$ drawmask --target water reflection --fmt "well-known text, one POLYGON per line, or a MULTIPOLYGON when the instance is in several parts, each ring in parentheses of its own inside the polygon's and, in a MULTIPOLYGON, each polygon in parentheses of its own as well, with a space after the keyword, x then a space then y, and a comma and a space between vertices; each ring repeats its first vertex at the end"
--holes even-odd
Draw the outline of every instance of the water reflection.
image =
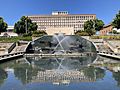
POLYGON ((31 82, 50 82, 54 84, 58 84, 65 83, 67 84, 71 82, 91 81, 95 81, 96 78, 88 77, 91 76, 95 77, 94 76, 96 74, 96 76, 99 70, 97 69, 92 69, 90 68, 91 71, 90 72, 96 72, 94 73, 89 73, 88 71, 89 71, 89 67, 88 69, 84 68, 85 67, 89 64, 93 62, 93 61, 92 57, 87 58, 85 57, 77 58, 79 57, 69 58, 71 57, 59 58, 49 58, 31 57, 27 57, 23 60, 18 60, 16 61, 17 67, 14 68, 14 72, 15 76, 16 77, 20 80, 21 80, 23 84, 31 82), (91 75, 91 74, 95 74, 93 75, 91 75), (88 70, 87 72, 86 71, 87 70, 88 70), (98 71, 95 71, 96 70, 98 71))
POLYGON ((0 67, 0 87, 2 85, 7 77, 8 76, 6 71, 0 67))
MULTIPOLYGON (((105 87, 100 87, 99 85, 97 86, 97 84, 103 85, 107 85, 108 83, 112 82, 114 89, 107 89, 110 90, 117 90, 115 85, 116 85, 120 86, 120 62, 115 60, 110 59, 101 57, 99 57, 97 61, 93 63, 95 57, 74 57, 70 58, 66 57, 62 58, 52 58, 30 57, 27 57, 19 59, 12 61, 6 63, 0 64, 0 90, 6 90, 6 88, 2 86, 7 86, 9 80, 10 83, 16 82, 14 83, 19 83, 18 86, 19 88, 26 87, 26 85, 33 85, 33 87, 35 83, 44 84, 46 85, 51 84, 54 86, 55 85, 71 85, 76 84, 80 85, 83 83, 84 83, 87 88, 88 83, 91 83, 101 89, 94 89, 97 90, 104 90, 105 87), (19 86, 20 82, 23 86, 19 86), (109 79, 109 81, 106 81, 106 79, 109 79), (111 76, 109 75, 110 73, 111 75, 111 76), (12 77, 12 82, 11 80, 12 77), (80 83, 81 81, 82 83, 80 83), (103 82, 100 82, 101 81, 103 82), (98 82, 100 83, 97 83, 98 82)), ((14 87, 16 86, 11 86, 11 88, 14 87)), ((22 89, 18 89, 16 90, 20 90, 22 89)), ((39 87, 39 84, 38 86, 35 87, 39 87)), ((89 90, 89 88, 88 89, 85 90, 89 90)), ((92 86, 91 86, 90 87, 94 87, 92 86)), ((27 90, 29 90, 28 88, 27 90)), ((38 88, 37 90, 39 90, 38 88)))
POLYGON ((101 57, 99 56, 98 60, 92 65, 94 66, 105 67, 106 69, 111 71, 112 73, 112 77, 117 81, 117 85, 120 86, 120 61, 116 59, 117 60, 113 59, 115 60, 109 58, 101 57))

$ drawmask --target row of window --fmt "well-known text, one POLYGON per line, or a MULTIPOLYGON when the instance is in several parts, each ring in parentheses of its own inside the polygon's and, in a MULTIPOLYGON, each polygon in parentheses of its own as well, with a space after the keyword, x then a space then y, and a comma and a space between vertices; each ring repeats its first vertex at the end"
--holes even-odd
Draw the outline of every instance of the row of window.
POLYGON ((76 22, 72 22, 66 23, 62 23, 56 22, 58 23, 37 23, 37 25, 67 25, 80 24, 84 24, 84 22, 78 22, 80 23, 76 22))
POLYGON ((30 18, 34 21, 35 19, 35 21, 39 21, 43 20, 44 21, 57 20, 83 20, 94 19, 96 17, 92 16, 73 16, 69 17, 32 17, 30 18))
POLYGON ((48 26, 56 25, 65 26, 72 26, 76 25, 79 26, 83 26, 84 24, 85 23, 79 24, 71 23, 73 24, 67 23, 39 23, 36 25, 41 26, 41 25, 48 26))
POLYGON ((38 27, 73 27, 77 29, 78 28, 83 28, 85 26, 82 24, 78 25, 46 25, 48 26, 41 25, 38 27))
POLYGON ((52 21, 54 20, 49 21, 45 21, 44 20, 40 21, 34 21, 32 22, 41 23, 77 23, 75 22, 80 23, 82 23, 88 20, 72 20, 74 21, 70 20, 71 21, 66 20, 66 21, 61 20, 57 21, 59 20, 56 20, 52 21))
POLYGON ((30 19, 33 21, 71 21, 76 20, 74 21, 79 20, 86 20, 95 19, 93 18, 87 18, 83 19, 85 18, 78 19, 74 18, 75 19, 41 19, 43 18, 37 19, 38 18, 34 19, 30 19))

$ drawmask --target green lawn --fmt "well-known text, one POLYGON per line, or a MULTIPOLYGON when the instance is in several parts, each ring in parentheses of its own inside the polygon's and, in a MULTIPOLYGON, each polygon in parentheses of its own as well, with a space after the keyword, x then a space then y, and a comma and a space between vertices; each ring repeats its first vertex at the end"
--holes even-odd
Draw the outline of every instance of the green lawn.
POLYGON ((108 35, 104 36, 91 36, 91 39, 103 39, 116 40, 120 40, 120 36, 116 35, 110 36, 111 35, 108 35))
POLYGON ((12 42, 25 41, 31 41, 32 39, 32 37, 30 36, 26 37, 22 37, 18 36, 20 37, 10 37, 12 38, 4 37, 0 37, 0 42, 12 42))

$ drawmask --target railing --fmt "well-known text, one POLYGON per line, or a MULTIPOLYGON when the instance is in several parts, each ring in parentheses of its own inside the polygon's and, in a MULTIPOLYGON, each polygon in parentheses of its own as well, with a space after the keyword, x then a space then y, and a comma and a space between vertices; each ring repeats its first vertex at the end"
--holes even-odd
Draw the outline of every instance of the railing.
POLYGON ((2 55, 0 55, 0 62, 2 60, 15 58, 16 57, 24 55, 24 52, 19 52, 15 53, 8 54, 2 55))
POLYGON ((88 56, 92 56, 96 54, 97 53, 91 52, 86 52, 84 53, 70 53, 56 54, 45 54, 39 53, 29 54, 25 54, 25 56, 30 56, 28 57, 32 56, 31 57, 35 56, 48 57, 59 57, 64 56, 69 57, 73 56, 71 57, 77 57, 88 56))
POLYGON ((16 42, 12 44, 8 49, 8 53, 10 53, 16 46, 16 42))
POLYGON ((26 50, 30 47, 28 46, 32 43, 30 42, 26 45, 26 49, 25 47, 24 52, 26 52, 26 50))
POLYGON ((107 56, 108 57, 120 59, 120 53, 107 52, 99 52, 98 55, 107 56))
POLYGON ((114 47, 111 43, 106 40, 104 40, 104 44, 106 44, 113 52, 117 52, 116 49, 118 49, 114 47))

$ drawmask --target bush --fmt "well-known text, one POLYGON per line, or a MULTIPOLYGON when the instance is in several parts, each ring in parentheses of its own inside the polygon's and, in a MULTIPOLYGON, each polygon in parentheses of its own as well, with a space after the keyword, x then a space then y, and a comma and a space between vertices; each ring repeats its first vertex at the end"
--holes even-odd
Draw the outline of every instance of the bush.
POLYGON ((23 37, 27 37, 33 35, 30 33, 25 33, 24 32, 23 37))
POLYGON ((44 31, 35 31, 32 33, 32 37, 38 37, 48 34, 44 31))
POLYGON ((78 31, 74 34, 82 36, 89 36, 89 34, 87 32, 83 31, 78 31))
POLYGON ((102 39, 115 40, 120 40, 120 36, 91 36, 91 39, 102 39))
POLYGON ((32 41, 32 37, 30 36, 26 36, 28 37, 20 37, 19 40, 28 41, 32 41))

